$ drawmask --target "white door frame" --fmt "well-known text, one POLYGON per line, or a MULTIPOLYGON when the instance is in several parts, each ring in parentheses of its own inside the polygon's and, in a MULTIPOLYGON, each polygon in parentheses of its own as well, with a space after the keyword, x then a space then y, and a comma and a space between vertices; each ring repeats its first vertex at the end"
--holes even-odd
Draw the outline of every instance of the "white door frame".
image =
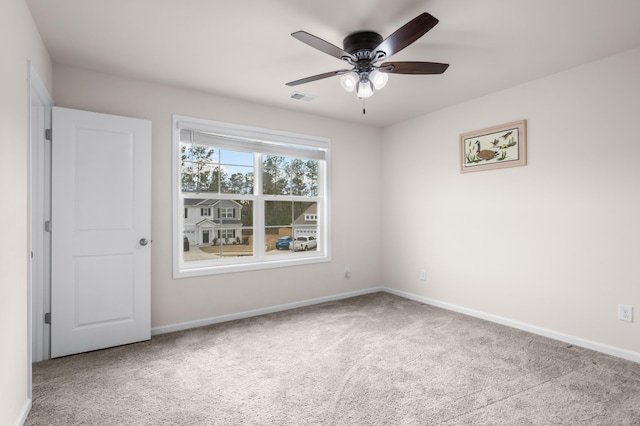
POLYGON ((50 128, 53 99, 29 60, 28 65, 29 91, 29 144, 28 203, 28 238, 30 262, 28 284, 28 397, 32 399, 32 376, 31 363, 49 358, 49 327, 44 325, 44 313, 48 312, 50 281, 50 234, 44 231, 44 222, 50 219, 50 141, 45 140, 45 130, 50 128))

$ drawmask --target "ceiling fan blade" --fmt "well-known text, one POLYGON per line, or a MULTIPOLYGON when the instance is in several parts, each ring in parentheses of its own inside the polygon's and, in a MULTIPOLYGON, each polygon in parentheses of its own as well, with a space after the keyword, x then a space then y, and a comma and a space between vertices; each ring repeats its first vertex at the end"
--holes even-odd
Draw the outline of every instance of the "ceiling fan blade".
POLYGON ((286 83, 287 86, 294 86, 307 83, 326 78, 346 73, 351 70, 344 69, 340 70, 328 72, 317 75, 286 83))
POLYGON ((427 62, 386 62, 381 64, 379 70, 382 72, 398 74, 443 74, 450 64, 427 62))
POLYGON ((397 30, 379 44, 376 48, 372 50, 371 59, 376 59, 379 52, 384 52, 385 57, 389 57, 405 48, 414 42, 431 29, 440 21, 426 12, 415 18, 397 30))
POLYGON ((350 58, 353 62, 357 62, 357 58, 349 53, 338 47, 330 43, 304 31, 299 31, 290 34, 295 38, 312 47, 323 52, 339 59, 344 60, 344 58, 350 58))

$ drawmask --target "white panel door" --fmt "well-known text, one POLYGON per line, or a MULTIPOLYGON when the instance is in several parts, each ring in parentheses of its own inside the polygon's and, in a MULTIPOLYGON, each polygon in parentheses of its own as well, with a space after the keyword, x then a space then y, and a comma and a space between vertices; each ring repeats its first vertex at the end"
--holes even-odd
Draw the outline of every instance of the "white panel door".
POLYGON ((150 339, 150 241, 151 121, 54 107, 53 113, 52 168, 52 241, 51 310, 51 357, 57 357, 150 339))

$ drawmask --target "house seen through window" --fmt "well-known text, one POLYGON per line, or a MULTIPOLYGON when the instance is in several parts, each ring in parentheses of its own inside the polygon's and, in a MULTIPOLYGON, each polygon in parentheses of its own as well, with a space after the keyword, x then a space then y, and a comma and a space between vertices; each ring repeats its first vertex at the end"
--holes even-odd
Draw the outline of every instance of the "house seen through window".
POLYGON ((327 174, 329 141, 324 139, 174 116, 175 174, 177 187, 174 199, 177 211, 185 211, 174 225, 175 244, 174 275, 185 276, 285 266, 329 260, 327 174))

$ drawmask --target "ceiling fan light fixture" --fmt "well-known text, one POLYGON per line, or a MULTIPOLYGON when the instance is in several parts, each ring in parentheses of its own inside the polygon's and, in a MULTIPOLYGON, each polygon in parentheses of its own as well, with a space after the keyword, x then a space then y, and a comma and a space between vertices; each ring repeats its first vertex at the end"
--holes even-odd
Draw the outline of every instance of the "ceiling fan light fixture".
POLYGON ((373 96, 373 87, 371 81, 365 76, 361 76, 361 78, 357 85, 356 91, 358 98, 367 98, 373 96))
POLYGON ((358 83, 358 75, 354 72, 353 71, 342 75, 340 82, 344 90, 348 92, 352 92, 355 90, 358 83))
POLYGON ((430 62, 406 61, 377 63, 394 55, 413 43, 433 28, 440 21, 425 11, 402 26, 385 39, 375 31, 358 31, 348 34, 343 41, 343 48, 334 45, 322 39, 304 31, 298 31, 291 34, 296 39, 316 49, 348 64, 353 68, 326 72, 286 83, 287 86, 294 86, 340 75, 341 86, 348 92, 355 92, 358 98, 364 99, 372 96, 374 92, 383 89, 387 83, 389 78, 388 73, 417 75, 426 74, 441 74, 448 68, 449 64, 430 62))
POLYGON ((389 78, 388 74, 380 71, 376 69, 374 69, 370 74, 369 78, 373 85, 376 90, 381 90, 387 83, 389 78))

